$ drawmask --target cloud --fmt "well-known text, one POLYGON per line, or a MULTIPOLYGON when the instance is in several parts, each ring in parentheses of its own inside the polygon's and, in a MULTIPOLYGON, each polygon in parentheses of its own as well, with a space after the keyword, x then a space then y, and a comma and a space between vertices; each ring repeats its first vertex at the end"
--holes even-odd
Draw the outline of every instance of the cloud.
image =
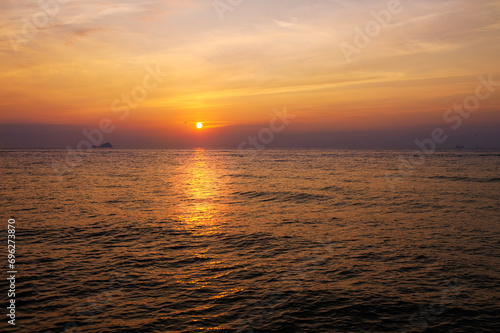
POLYGON ((90 28, 78 28, 73 30, 74 35, 79 36, 87 36, 91 33, 96 32, 103 32, 107 30, 103 28, 94 28, 88 27, 90 28))
POLYGON ((273 21, 277 24, 277 25, 283 28, 290 28, 295 26, 296 24, 297 18, 293 18, 292 17, 291 22, 284 21, 278 20, 273 21))
POLYGON ((121 16, 129 14, 137 14, 149 10, 144 3, 117 3, 110 5, 91 3, 89 3, 81 7, 80 11, 75 13, 71 13, 61 20, 60 25, 70 25, 94 22, 112 16, 121 16))

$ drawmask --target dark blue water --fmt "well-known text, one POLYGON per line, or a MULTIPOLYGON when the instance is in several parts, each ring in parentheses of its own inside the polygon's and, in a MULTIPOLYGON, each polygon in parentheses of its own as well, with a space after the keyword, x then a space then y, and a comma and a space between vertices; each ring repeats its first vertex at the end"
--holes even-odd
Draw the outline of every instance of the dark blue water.
POLYGON ((16 328, 8 327, 4 309, 4 331, 31 332, 471 332, 500 332, 499 276, 500 260, 500 152, 436 152, 410 172, 401 173, 399 156, 409 156, 404 151, 267 150, 251 161, 234 151, 200 150, 102 150, 90 152, 78 164, 57 176, 52 163, 64 163, 65 151, 0 151, 2 213, 5 226, 1 244, 5 244, 7 219, 16 218, 17 263, 16 328))

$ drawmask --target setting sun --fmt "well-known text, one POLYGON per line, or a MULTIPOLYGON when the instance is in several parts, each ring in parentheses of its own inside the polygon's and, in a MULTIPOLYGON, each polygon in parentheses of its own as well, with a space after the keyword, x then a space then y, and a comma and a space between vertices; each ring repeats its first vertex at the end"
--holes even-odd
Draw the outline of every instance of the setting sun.
POLYGON ((196 125, 197 128, 200 129, 204 126, 203 125, 201 122, 198 122, 196 125))

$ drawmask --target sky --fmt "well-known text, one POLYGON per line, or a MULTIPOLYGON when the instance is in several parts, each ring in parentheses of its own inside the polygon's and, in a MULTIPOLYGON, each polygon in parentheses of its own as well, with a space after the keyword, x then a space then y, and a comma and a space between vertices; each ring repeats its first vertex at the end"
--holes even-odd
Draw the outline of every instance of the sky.
POLYGON ((481 86, 480 76, 487 81, 500 82, 500 2, 496 0, 291 0, 285 1, 253 0, 158 0, 140 1, 108 0, 1 0, 0 6, 0 147, 75 147, 83 140, 90 140, 82 131, 93 133, 95 142, 109 141, 117 148, 168 148, 213 147, 236 148, 256 136, 261 147, 406 148, 414 146, 414 141, 432 137, 433 128, 443 128, 448 138, 441 147, 466 146, 500 148, 500 85, 481 86), (474 99, 478 88, 483 97, 473 112, 461 113, 449 109, 474 99), (203 129, 196 129, 196 122, 203 122, 203 129))

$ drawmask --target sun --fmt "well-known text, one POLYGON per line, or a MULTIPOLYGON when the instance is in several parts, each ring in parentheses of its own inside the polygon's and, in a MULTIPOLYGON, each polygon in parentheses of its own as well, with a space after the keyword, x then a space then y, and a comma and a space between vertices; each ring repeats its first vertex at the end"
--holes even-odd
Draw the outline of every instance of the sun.
POLYGON ((200 129, 204 126, 203 125, 201 122, 198 122, 196 125, 197 128, 200 129))

